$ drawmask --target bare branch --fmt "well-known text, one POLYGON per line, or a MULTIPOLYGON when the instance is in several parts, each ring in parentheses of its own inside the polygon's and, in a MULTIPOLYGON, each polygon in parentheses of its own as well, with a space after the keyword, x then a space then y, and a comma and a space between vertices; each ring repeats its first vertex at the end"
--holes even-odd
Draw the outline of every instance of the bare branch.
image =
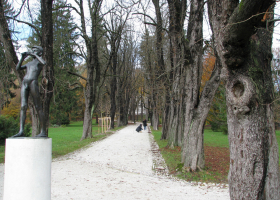
POLYGON ((53 11, 55 11, 65 8, 69 8, 74 10, 77 14, 81 16, 81 13, 76 9, 78 8, 73 7, 73 6, 68 4, 68 5, 56 7, 57 8, 53 8, 53 11))
POLYGON ((87 78, 84 77, 74 72, 68 71, 67 71, 69 74, 77 76, 81 78, 86 81, 88 81, 87 78))
POLYGON ((14 17, 14 18, 18 17, 18 16, 21 12, 26 0, 24 0, 21 6, 19 11, 14 17))
POLYGON ((154 24, 157 24, 155 20, 150 16, 144 13, 133 13, 133 15, 139 15, 137 14, 142 15, 143 15, 147 17, 152 20, 154 24))
POLYGON ((8 17, 6 18, 11 19, 17 21, 17 22, 29 25, 32 29, 33 28, 39 37, 41 42, 42 38, 42 37, 38 28, 32 24, 28 22, 16 19, 13 17, 8 17))

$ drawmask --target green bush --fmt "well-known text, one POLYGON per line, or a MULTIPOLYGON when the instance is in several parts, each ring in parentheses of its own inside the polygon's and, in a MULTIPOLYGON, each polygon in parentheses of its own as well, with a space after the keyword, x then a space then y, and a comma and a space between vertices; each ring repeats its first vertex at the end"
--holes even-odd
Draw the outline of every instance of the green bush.
POLYGON ((64 115, 62 115, 61 118, 60 122, 61 120, 61 125, 66 125, 70 124, 70 121, 68 116, 64 115))
MULTIPOLYGON (((0 140, 3 140, 14 135, 18 133, 19 129, 19 120, 15 120, 14 118, 10 117, 0 116, 0 140)), ((26 137, 30 136, 31 134, 31 124, 29 123, 27 123, 24 128, 24 132, 26 137)))
POLYGON ((212 122, 211 120, 210 124, 211 126, 211 130, 215 132, 218 132, 220 129, 220 124, 214 121, 212 122))
POLYGON ((212 131, 217 132, 221 132, 226 135, 228 134, 228 128, 226 123, 213 121, 214 122, 210 122, 211 128, 212 131))
POLYGON ((63 113, 61 114, 60 114, 56 116, 51 119, 51 124, 54 125, 60 125, 58 126, 63 125, 69 125, 70 123, 69 117, 65 114, 63 113))
POLYGON ((220 128, 221 130, 224 135, 228 135, 228 129, 227 124, 223 124, 223 126, 222 124, 220 128))

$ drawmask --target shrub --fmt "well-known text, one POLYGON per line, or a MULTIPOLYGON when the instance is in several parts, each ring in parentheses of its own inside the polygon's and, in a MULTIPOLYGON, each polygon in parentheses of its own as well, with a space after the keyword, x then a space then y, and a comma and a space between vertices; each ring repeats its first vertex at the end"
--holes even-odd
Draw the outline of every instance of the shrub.
MULTIPOLYGON (((0 140, 3 140, 14 135, 18 133, 19 129, 19 120, 15 120, 14 118, 10 117, 0 116, 0 140)), ((29 123, 27 123, 24 128, 24 132, 26 137, 30 136, 31 134, 31 124, 29 123)))
POLYGON ((222 126, 220 127, 222 132, 224 135, 228 135, 228 129, 227 124, 222 124, 224 125, 220 125, 222 126))
POLYGON ((215 132, 218 132, 220 128, 220 127, 219 123, 218 123, 214 121, 212 122, 211 120, 210 124, 211 126, 211 130, 215 132))
POLYGON ((51 122, 52 125, 60 125, 58 126, 62 125, 66 125, 70 124, 70 122, 69 118, 66 114, 62 113, 56 116, 52 117, 51 122))
POLYGON ((211 128, 212 131, 217 132, 221 132, 226 135, 228 134, 228 129, 227 124, 223 122, 219 122, 213 121, 214 122, 210 122, 211 128))
POLYGON ((68 116, 64 115, 62 115, 61 118, 60 122, 61 120, 61 125, 66 125, 70 124, 70 121, 68 116))

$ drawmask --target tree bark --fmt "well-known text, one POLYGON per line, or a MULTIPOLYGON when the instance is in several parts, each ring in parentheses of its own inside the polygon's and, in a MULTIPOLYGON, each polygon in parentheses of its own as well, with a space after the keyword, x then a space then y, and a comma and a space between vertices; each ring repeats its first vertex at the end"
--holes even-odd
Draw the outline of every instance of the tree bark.
POLYGON ((54 77, 53 56, 53 31, 52 12, 52 8, 53 0, 42 0, 41 3, 42 28, 42 47, 44 51, 43 56, 46 61, 46 65, 44 67, 42 71, 42 75, 43 79, 42 78, 43 97, 42 102, 43 112, 45 116, 47 130, 47 134, 48 136, 49 116, 50 102, 53 95, 54 85, 54 77))
POLYGON ((183 27, 186 14, 186 4, 187 4, 185 0, 168 0, 169 10, 169 23, 170 47, 171 67, 171 71, 170 82, 171 86, 167 87, 171 89, 168 93, 170 94, 170 102, 169 109, 164 109, 169 111, 168 115, 169 119, 164 123, 167 123, 167 136, 169 145, 181 145, 182 143, 183 131, 182 127, 183 121, 183 111, 182 107, 183 99, 183 85, 180 85, 180 83, 184 82, 184 78, 185 77, 181 76, 184 70, 183 62, 182 57, 182 50, 183 48, 182 41, 184 37, 183 32, 183 27))
POLYGON ((114 129, 114 119, 116 111, 116 99, 115 101, 117 86, 116 72, 117 64, 117 50, 115 44, 115 42, 112 38, 111 47, 112 48, 111 50, 113 54, 112 63, 112 68, 111 73, 112 71, 111 89, 110 97, 111 99, 111 107, 110 111, 111 121, 111 129, 114 129))
POLYGON ((184 142, 182 152, 182 163, 184 163, 184 167, 188 168, 192 171, 196 171, 197 169, 201 170, 205 167, 204 146, 204 142, 203 137, 204 127, 207 116, 211 106, 211 104, 220 82, 221 66, 218 59, 216 61, 215 67, 210 79, 206 84, 201 94, 197 108, 194 107, 189 113, 186 113, 186 116, 191 116, 191 118, 187 119, 191 121, 186 120, 185 123, 184 142))
POLYGON ((28 104, 31 116, 32 122, 32 137, 34 137, 40 133, 40 127, 41 129, 40 124, 39 117, 35 107, 33 103, 33 99, 30 97, 29 96, 28 104))
MULTIPOLYGON (((212 98, 214 97, 215 91, 211 91, 212 88, 208 88, 207 95, 203 96, 204 97, 203 101, 204 105, 202 105, 199 98, 200 94, 200 88, 202 75, 203 65, 203 40, 202 42, 203 35, 202 31, 203 17, 203 12, 204 0, 192 0, 191 3, 190 15, 189 19, 187 37, 185 44, 185 66, 186 64, 185 75, 186 79, 185 84, 184 95, 184 100, 183 109, 185 110, 183 127, 184 135, 182 153, 182 162, 184 163, 184 167, 188 167, 193 171, 204 168, 205 163, 204 159, 203 136, 203 128, 208 112, 210 108, 212 98), (209 92, 211 94, 209 97, 209 92)), ((219 76, 219 72, 217 72, 217 76, 219 76)), ((217 71, 220 68, 216 67, 217 71)), ((217 86, 219 85, 219 80, 217 86)))
MULTIPOLYGON (((216 49, 222 64, 226 80, 226 90, 228 129, 230 148, 230 161, 229 182, 231 199, 280 199, 278 144, 276 140, 273 118, 273 102, 274 98, 271 74, 271 60, 272 56, 271 51, 273 24, 261 22, 267 20, 262 13, 273 9, 274 0, 258 0, 254 1, 246 0, 240 1, 212 0, 208 0, 208 8, 210 22, 213 32, 216 49)), ((274 16, 268 13, 268 19, 274 16)))

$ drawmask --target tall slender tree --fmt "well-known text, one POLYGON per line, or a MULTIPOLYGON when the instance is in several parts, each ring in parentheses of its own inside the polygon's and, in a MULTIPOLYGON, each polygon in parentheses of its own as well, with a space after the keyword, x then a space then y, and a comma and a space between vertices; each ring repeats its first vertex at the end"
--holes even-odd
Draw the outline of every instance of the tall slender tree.
POLYGON ((85 14, 83 0, 75 0, 76 5, 77 3, 78 8, 71 5, 67 6, 76 11, 80 18, 80 25, 79 29, 80 31, 86 47, 86 53, 80 45, 81 52, 86 61, 87 77, 79 75, 78 76, 87 82, 84 89, 85 103, 84 119, 83 128, 83 132, 81 140, 88 138, 92 138, 92 110, 96 107, 101 80, 101 67, 99 58, 98 41, 101 37, 100 36, 102 28, 101 27, 101 23, 102 19, 100 15, 101 6, 103 1, 101 0, 88 1, 88 5, 90 17, 90 25, 91 29, 90 34, 88 34, 85 14))

